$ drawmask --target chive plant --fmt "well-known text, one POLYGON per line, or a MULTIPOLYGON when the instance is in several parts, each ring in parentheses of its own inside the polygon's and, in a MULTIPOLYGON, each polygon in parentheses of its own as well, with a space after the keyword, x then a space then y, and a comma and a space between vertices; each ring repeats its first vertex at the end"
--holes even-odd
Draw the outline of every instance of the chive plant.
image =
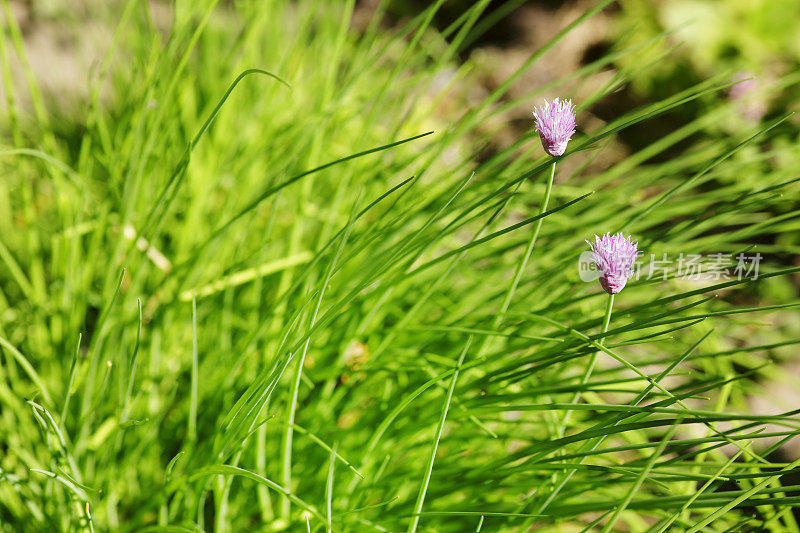
POLYGON ((738 112, 737 102, 722 97, 731 86, 729 72, 634 106, 608 122, 592 117, 592 107, 648 71, 647 44, 620 37, 616 45, 578 71, 520 94, 509 89, 573 31, 612 4, 603 0, 579 15, 480 100, 464 100, 478 80, 466 51, 513 3, 473 2, 448 28, 433 28, 441 0, 394 26, 386 24, 384 1, 366 18, 354 1, 176 2, 165 22, 153 4, 130 0, 106 7, 115 35, 90 77, 88 96, 79 102, 44 93, 29 64, 23 33, 7 2, 0 51, 4 71, 3 176, 0 187, 0 531, 525 531, 797 531, 798 461, 791 445, 800 428, 797 407, 772 396, 768 383, 794 384, 781 365, 799 344, 796 284, 798 178, 784 169, 800 158, 789 115, 769 114, 724 137, 710 125, 738 112), (553 93, 579 101, 580 131, 560 153, 557 185, 553 155, 540 156, 536 130, 529 125, 510 145, 494 144, 494 124, 553 93), (579 261, 586 236, 611 229, 638 236, 642 272, 602 270, 604 286, 583 281, 579 261), (623 154, 618 136, 689 108, 698 114, 645 147, 623 154), (609 83, 588 84, 611 66, 616 74, 609 83), (752 408, 754 397, 773 401, 771 412, 752 408), (609 165, 599 156, 613 150, 621 154, 609 165))

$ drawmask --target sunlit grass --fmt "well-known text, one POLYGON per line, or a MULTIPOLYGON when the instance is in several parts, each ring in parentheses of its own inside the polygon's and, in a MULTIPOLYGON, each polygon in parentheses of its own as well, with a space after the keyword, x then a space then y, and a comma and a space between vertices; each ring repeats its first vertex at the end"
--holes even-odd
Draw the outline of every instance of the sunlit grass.
MULTIPOLYGON (((730 83, 726 73, 595 128, 585 127, 589 107, 646 69, 634 61, 578 105, 579 131, 561 158, 547 209, 538 215, 553 159, 544 156, 532 126, 512 147, 492 147, 482 124, 516 105, 528 109, 556 91, 569 98, 573 80, 556 80, 516 101, 507 96, 510 84, 570 31, 608 4, 607 0, 575 21, 481 102, 454 110, 444 104, 470 77, 471 63, 456 64, 457 52, 476 37, 487 2, 478 2, 442 34, 430 27, 439 2, 396 29, 380 24, 381 7, 364 30, 350 28, 355 2, 178 2, 169 36, 162 35, 141 1, 118 6, 115 45, 93 77, 77 140, 60 129, 58 108, 32 87, 8 83, 0 191, 0 444, 0 522, 5 531, 114 530, 207 531, 521 531, 531 526, 554 530, 798 530, 791 511, 800 502, 797 487, 779 477, 799 467, 773 453, 800 431, 797 413, 752 413, 747 398, 760 394, 760 380, 782 374, 774 362, 797 350, 796 289, 788 281, 800 268, 784 259, 797 252, 798 179, 774 161, 800 161, 785 115, 755 125, 742 122, 735 137, 703 133, 718 118, 736 120, 736 105, 717 97, 730 83), (635 236, 646 254, 763 253, 760 278, 685 281, 672 269, 665 278, 632 280, 616 299, 607 332, 602 332, 606 298, 598 284, 581 282, 576 262, 591 235, 620 230, 635 236), (592 163, 618 133, 687 105, 704 105, 707 113, 605 170, 592 163)), ((585 76, 647 45, 622 42, 611 53, 584 68, 585 76)), ((1 52, 8 58, 25 53, 18 29, 10 23, 1 52)))

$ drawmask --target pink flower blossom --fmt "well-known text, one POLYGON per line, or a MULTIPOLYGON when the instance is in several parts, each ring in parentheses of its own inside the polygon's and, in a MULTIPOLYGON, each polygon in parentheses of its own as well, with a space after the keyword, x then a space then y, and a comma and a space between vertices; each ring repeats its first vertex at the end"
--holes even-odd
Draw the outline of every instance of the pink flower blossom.
POLYGON ((630 237, 624 237, 622 233, 611 235, 607 233, 602 238, 595 235, 596 242, 594 244, 588 241, 593 253, 592 259, 598 270, 600 283, 604 290, 610 294, 617 294, 625 287, 627 280, 632 274, 632 268, 640 251, 636 250, 638 243, 630 237))
POLYGON ((561 100, 557 98, 551 102, 544 101, 544 105, 540 108, 534 108, 533 115, 535 119, 535 127, 540 136, 545 151, 552 156, 561 156, 565 151, 568 143, 575 131, 576 124, 575 119, 575 106, 571 100, 561 100))

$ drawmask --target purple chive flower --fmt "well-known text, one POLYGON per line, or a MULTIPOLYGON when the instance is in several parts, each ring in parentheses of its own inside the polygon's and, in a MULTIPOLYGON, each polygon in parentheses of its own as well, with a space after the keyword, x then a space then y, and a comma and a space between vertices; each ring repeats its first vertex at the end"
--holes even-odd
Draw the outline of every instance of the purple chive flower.
POLYGON ((729 88, 729 95, 732 100, 736 100, 745 97, 745 96, 758 88, 758 83, 755 78, 755 75, 749 72, 743 71, 737 74, 731 81, 734 82, 739 82, 729 88))
POLYGON ((767 104, 765 100, 757 94, 759 89, 759 82, 753 73, 742 71, 735 76, 732 81, 740 82, 730 87, 728 94, 730 101, 743 101, 741 108, 742 116, 747 120, 751 122, 760 122, 767 110, 767 104))
POLYGON ((535 127, 540 136, 545 151, 552 156, 561 156, 565 152, 567 144, 575 132, 575 107, 571 100, 561 100, 557 98, 551 102, 544 101, 544 105, 540 108, 534 108, 533 115, 535 119, 535 127))
POLYGON ((600 283, 605 291, 610 294, 617 294, 625 287, 627 280, 632 274, 632 268, 637 257, 641 252, 637 250, 637 240, 633 240, 630 236, 626 238, 621 232, 613 235, 606 233, 602 238, 595 235, 596 242, 594 244, 586 241, 591 247, 593 254, 592 259, 598 270, 600 283))

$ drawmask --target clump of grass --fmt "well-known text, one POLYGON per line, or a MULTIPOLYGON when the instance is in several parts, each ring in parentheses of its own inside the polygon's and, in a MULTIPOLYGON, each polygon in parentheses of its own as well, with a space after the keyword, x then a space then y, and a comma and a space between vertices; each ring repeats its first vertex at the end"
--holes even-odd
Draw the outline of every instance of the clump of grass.
MULTIPOLYGON (((490 2, 478 2, 443 33, 430 28, 439 1, 396 30, 381 26, 381 7, 364 30, 351 30, 354 2, 284 1, 218 5, 215 1, 178 3, 167 39, 157 31, 146 5, 133 0, 120 7, 114 47, 97 70, 77 145, 60 136, 51 107, 28 80, 29 109, 13 83, 6 86, 9 113, 0 209, 0 418, 0 514, 5 530, 316 531, 516 531, 531 527, 577 530, 796 530, 797 487, 786 481, 799 467, 775 452, 798 433, 797 411, 767 415, 747 411, 747 399, 775 369, 772 360, 800 341, 784 323, 796 314, 796 294, 776 302, 764 298, 800 269, 765 259, 758 279, 703 281, 687 287, 672 270, 665 279, 630 281, 607 324, 599 286, 581 282, 575 265, 589 235, 624 230, 651 253, 738 253, 758 243, 765 254, 797 253, 780 238, 797 231, 796 178, 770 168, 770 158, 798 158, 797 148, 774 142, 787 117, 744 129, 734 138, 703 139, 661 163, 649 162, 701 130, 705 116, 603 171, 592 160, 618 132, 686 104, 709 101, 709 116, 735 114, 733 104, 707 99, 728 85, 725 77, 709 80, 594 129, 581 128, 560 160, 566 161, 546 209, 536 215, 552 167, 532 128, 513 145, 486 155, 482 124, 505 109, 538 103, 538 91, 515 101, 506 95, 513 81, 573 29, 609 4, 606 0, 577 19, 478 104, 443 116, 439 106, 468 76, 470 64, 456 65, 456 53, 486 27, 476 24, 490 2), (533 227, 540 228, 535 249, 526 254, 533 227)), ((648 67, 633 61, 578 108, 578 115, 648 67)), ((25 57, 18 26, 8 18, 2 59, 25 57)), ((570 80, 555 80, 545 89, 570 96, 570 80)), ((603 69, 612 59, 604 56, 578 74, 603 69)), ((613 51, 636 58, 640 42, 613 51)))

